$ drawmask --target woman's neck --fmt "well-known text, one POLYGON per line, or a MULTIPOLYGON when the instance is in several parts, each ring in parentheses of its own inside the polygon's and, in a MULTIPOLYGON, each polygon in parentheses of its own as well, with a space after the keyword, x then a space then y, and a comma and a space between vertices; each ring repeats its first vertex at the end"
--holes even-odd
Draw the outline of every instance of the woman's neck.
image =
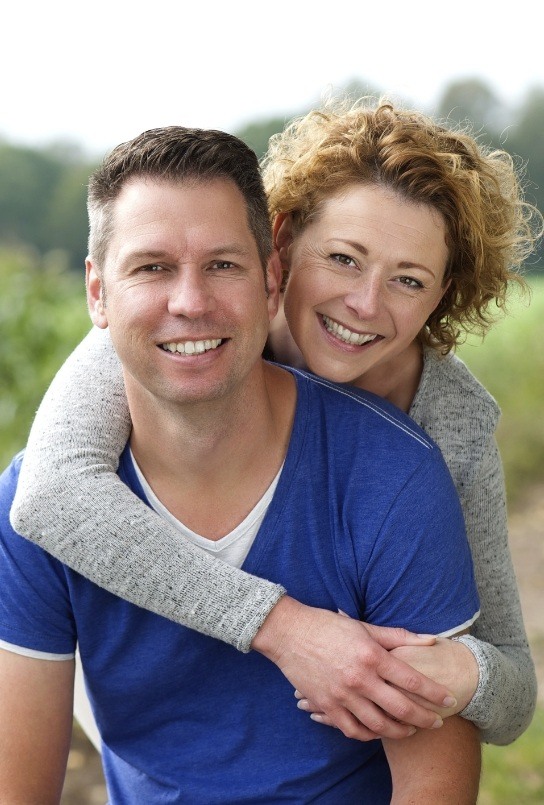
POLYGON ((371 392, 386 399, 408 414, 419 385, 423 369, 423 351, 419 342, 413 342, 408 348, 399 355, 389 361, 370 370, 353 382, 354 386, 371 392))

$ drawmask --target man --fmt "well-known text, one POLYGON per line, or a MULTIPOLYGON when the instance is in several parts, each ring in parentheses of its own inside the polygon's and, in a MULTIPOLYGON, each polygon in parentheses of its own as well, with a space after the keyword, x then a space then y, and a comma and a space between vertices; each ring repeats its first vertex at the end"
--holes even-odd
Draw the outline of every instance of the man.
MULTIPOLYGON (((386 402, 263 362, 261 356, 270 321, 277 311, 281 269, 272 251, 264 194, 253 152, 231 135, 172 127, 145 133, 114 150, 89 183, 90 255, 87 264, 87 298, 94 325, 108 329, 122 364, 134 431, 120 463, 119 476, 141 497, 177 523, 187 538, 216 541, 227 536, 236 544, 246 570, 284 584, 300 602, 379 624, 450 633, 474 618, 478 605, 458 502, 440 453, 424 434, 386 402)), ((360 743, 312 721, 293 707, 290 682, 259 653, 245 655, 121 600, 92 584, 11 531, 8 516, 21 457, 4 474, 0 488, 0 600, 0 790, 6 802, 58 803, 70 739, 74 653, 77 642, 100 735, 110 803, 339 802, 390 802, 392 776, 394 802, 474 802, 479 770, 479 745, 473 726, 454 716, 439 730, 423 730, 404 740, 360 743)), ((289 599, 280 603, 260 636, 262 654, 282 653, 274 638, 279 621, 300 615, 302 606, 289 599)))

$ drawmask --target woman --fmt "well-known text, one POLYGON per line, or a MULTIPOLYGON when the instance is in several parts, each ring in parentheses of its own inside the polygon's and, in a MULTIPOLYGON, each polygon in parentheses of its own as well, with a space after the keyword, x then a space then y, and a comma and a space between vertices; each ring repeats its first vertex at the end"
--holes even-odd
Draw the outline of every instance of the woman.
MULTIPOLYGON (((495 403, 451 352, 462 330, 486 328, 490 303, 503 304, 508 284, 532 247, 536 211, 524 205, 511 159, 504 153, 488 153, 467 135, 448 132, 426 117, 382 104, 378 108, 362 105, 312 113, 275 138, 264 166, 276 242, 286 273, 285 313, 307 367, 326 378, 367 388, 386 397, 412 415, 440 445, 459 492, 467 524, 483 611, 472 636, 449 642, 436 666, 430 653, 427 674, 433 678, 447 663, 453 675, 470 679, 469 705, 461 713, 475 722, 485 740, 503 744, 515 739, 529 724, 535 704, 536 685, 507 544, 505 501, 500 464, 493 436, 499 412, 495 403)), ((228 640, 244 651, 282 592, 281 588, 240 574, 243 594, 236 593, 235 570, 200 559, 200 568, 190 565, 192 552, 179 559, 174 548, 178 541, 165 523, 135 501, 113 474, 130 427, 118 366, 108 340, 92 332, 58 376, 33 427, 13 517, 15 527, 68 564, 115 593, 197 629, 228 640), (73 407, 83 400, 88 419, 73 407), (51 439, 57 448, 51 467, 51 439), (128 531, 119 534, 120 516, 128 531), (139 564, 155 571, 149 578, 139 564)), ((412 661, 410 648, 396 650, 412 661)))

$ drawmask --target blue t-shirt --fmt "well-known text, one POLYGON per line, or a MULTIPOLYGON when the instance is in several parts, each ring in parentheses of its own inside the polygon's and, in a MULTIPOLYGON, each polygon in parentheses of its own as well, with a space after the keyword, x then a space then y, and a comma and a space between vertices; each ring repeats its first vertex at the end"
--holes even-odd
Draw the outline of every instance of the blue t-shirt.
MULTIPOLYGON (((387 803, 391 797, 390 775, 380 741, 361 743, 315 722, 296 708, 291 685, 273 664, 255 652, 247 654, 139 608, 103 590, 13 532, 8 515, 18 476, 19 456, 0 480, 0 640, 39 651, 69 655, 78 642, 93 710, 103 741, 103 761, 111 803, 190 803, 196 805, 219 803, 387 803)), ((379 398, 295 371, 298 393, 295 420, 285 463, 274 497, 244 565, 246 571, 284 584, 290 595, 307 604, 345 613, 375 624, 405 627, 417 632, 444 633, 472 621, 479 607, 459 502, 448 471, 437 447, 412 420, 379 398)), ((145 500, 127 450, 120 461, 119 476, 145 500)))

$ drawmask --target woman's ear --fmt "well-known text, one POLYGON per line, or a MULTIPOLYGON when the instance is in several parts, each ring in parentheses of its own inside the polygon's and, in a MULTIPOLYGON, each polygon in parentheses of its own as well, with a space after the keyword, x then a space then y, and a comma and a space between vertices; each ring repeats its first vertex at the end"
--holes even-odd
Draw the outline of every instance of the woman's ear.
POLYGON ((450 279, 444 284, 443 288, 443 292, 440 298, 435 306, 434 310, 436 310, 443 301, 446 294, 451 284, 451 279, 450 279))
POLYGON ((292 218, 290 214, 286 213, 281 213, 276 216, 273 225, 273 233, 274 245, 279 255, 283 270, 288 269, 288 250, 293 241, 292 218))

